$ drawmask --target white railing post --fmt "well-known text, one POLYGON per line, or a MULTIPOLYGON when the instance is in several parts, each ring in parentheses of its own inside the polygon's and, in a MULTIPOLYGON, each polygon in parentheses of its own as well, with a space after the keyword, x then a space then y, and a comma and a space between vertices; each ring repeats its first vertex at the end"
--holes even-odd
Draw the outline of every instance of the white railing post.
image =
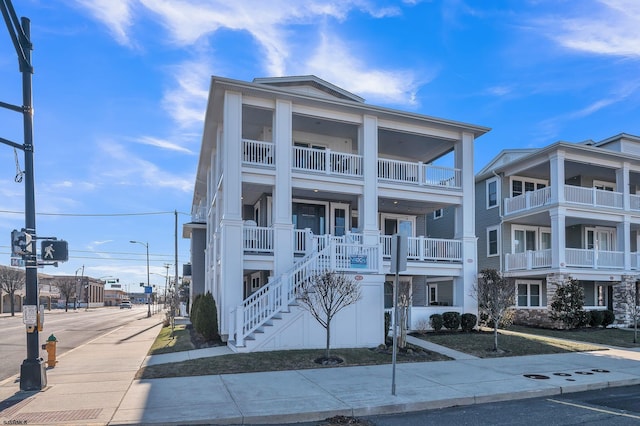
POLYGON ((529 250, 528 250, 526 254, 526 268, 527 270, 531 270, 533 265, 533 251, 529 250))
POLYGON ((331 163, 331 149, 327 148, 324 152, 325 159, 324 161, 325 169, 325 173, 327 174, 331 174, 333 167, 331 163))
POLYGON ((425 167, 422 161, 421 161, 419 162, 418 163, 418 184, 423 186, 426 182, 426 174, 425 167))
POLYGON ((237 347, 244 346, 244 310, 242 305, 239 305, 235 310, 235 332, 236 336, 235 341, 237 347))

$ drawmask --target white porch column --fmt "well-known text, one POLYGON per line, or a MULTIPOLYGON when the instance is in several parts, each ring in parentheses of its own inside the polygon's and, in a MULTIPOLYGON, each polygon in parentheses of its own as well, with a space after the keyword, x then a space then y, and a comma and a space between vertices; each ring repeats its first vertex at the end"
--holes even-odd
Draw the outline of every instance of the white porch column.
POLYGON ((470 133, 462 133, 462 139, 455 145, 455 167, 461 170, 462 188, 462 205, 456 207, 455 230, 455 239, 462 239, 462 256, 463 260, 462 275, 454 279, 454 304, 463 306, 464 312, 477 313, 477 300, 473 297, 471 288, 477 277, 477 240, 475 230, 475 187, 473 150, 474 136, 470 133))
POLYGON ((363 118, 363 125, 359 128, 358 143, 358 149, 363 158, 363 170, 364 184, 363 193, 358 200, 359 227, 362 231, 364 244, 379 244, 378 209, 378 130, 377 117, 366 114, 363 118))
POLYGON ((274 253, 274 276, 278 277, 293 265, 293 243, 294 235, 292 220, 292 200, 291 177, 292 153, 292 102, 277 99, 273 125, 273 141, 275 145, 276 170, 275 183, 273 190, 273 217, 274 243, 277 248, 274 253))
POLYGON ((625 162, 621 168, 616 170, 616 191, 623 194, 623 207, 626 212, 630 209, 630 179, 629 175, 630 171, 630 167, 629 163, 625 162))
POLYGON ((550 211, 551 224, 552 254, 552 268, 557 269, 566 267, 565 251, 566 245, 566 240, 565 221, 566 215, 563 208, 557 208, 550 211))
POLYGON ((242 93, 227 91, 225 95, 223 115, 222 160, 221 158, 223 181, 217 196, 222 199, 220 227, 221 248, 220 259, 220 279, 223 286, 221 305, 217 308, 221 310, 221 333, 225 334, 228 328, 229 312, 243 301, 243 252, 242 199, 242 176, 241 172, 242 132, 242 93))
POLYGON ((565 155, 564 151, 556 151, 550 157, 550 180, 549 184, 551 188, 551 201, 555 203, 564 203, 565 199, 565 194, 564 190, 565 182, 565 166, 564 168, 565 155))
POLYGON ((630 217, 627 215, 625 215, 622 223, 618 223, 616 226, 617 234, 617 245, 616 250, 623 252, 624 260, 624 269, 628 271, 631 269, 631 228, 630 217))

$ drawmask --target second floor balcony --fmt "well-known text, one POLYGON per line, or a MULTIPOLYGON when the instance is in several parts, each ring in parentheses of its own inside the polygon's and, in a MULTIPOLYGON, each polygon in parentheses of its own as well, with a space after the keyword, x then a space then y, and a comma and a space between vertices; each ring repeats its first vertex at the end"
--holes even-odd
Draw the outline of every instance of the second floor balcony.
MULTIPOLYGON (((625 268, 624 252, 620 251, 609 251, 590 249, 564 248, 565 261, 562 267, 573 268, 601 269, 608 270, 621 270, 625 268)), ((543 269, 548 269, 552 267, 552 258, 551 249, 534 250, 518 253, 507 253, 505 256, 505 271, 510 272, 517 271, 543 269)), ((640 253, 631 253, 631 262, 630 269, 638 270, 639 264, 638 257, 640 253)))
MULTIPOLYGON (((595 207, 609 209, 620 210, 624 209, 624 193, 593 188, 568 185, 563 186, 565 202, 570 204, 588 207, 595 207)), ((552 187, 546 187, 534 191, 530 191, 518 196, 504 199, 504 214, 505 216, 545 206, 552 202, 552 187)), ((640 196, 631 193, 629 203, 629 210, 640 212, 640 196)))
MULTIPOLYGON (((462 263, 462 241, 454 239, 442 239, 419 236, 408 238, 407 257, 408 261, 462 263)), ((314 235, 309 229, 294 231, 294 251, 296 255, 303 256, 317 251, 321 251, 332 243, 345 248, 362 246, 362 235, 354 233, 339 237, 328 235, 314 235)), ((273 255, 275 251, 274 236, 274 229, 269 227, 245 226, 243 230, 243 247, 245 254, 260 254, 273 255)), ((381 235, 378 240, 383 260, 391 258, 391 235, 381 235)))

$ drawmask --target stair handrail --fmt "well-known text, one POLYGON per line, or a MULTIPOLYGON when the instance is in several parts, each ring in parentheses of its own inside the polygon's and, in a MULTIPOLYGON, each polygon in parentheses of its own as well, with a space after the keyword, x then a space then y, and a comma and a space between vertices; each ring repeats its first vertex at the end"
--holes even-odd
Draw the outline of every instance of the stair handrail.
POLYGON ((240 322, 236 324, 236 344, 242 345, 245 338, 279 313, 284 311, 296 298, 298 287, 321 266, 319 260, 326 258, 330 247, 326 245, 322 250, 311 253, 279 277, 272 281, 244 300, 242 304, 238 307, 241 312, 237 318, 240 322))

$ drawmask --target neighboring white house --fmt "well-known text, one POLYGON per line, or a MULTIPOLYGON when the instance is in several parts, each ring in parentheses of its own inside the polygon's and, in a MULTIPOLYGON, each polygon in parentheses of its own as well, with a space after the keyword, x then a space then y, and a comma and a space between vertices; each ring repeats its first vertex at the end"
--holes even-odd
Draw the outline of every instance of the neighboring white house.
POLYGON ((450 310, 477 313, 477 305, 470 291, 477 273, 474 207, 473 140, 487 132, 489 128, 369 105, 361 98, 314 76, 263 78, 248 82, 212 77, 192 206, 192 222, 184 226, 184 236, 191 239, 192 296, 210 291, 216 301, 220 334, 235 351, 259 351, 289 348, 322 348, 325 344, 324 329, 296 303, 296 288, 311 275, 327 269, 348 275, 361 285, 363 299, 336 315, 332 328, 332 347, 362 347, 378 345, 384 341, 384 310, 390 308, 393 278, 390 274, 391 234, 401 233, 408 236, 408 268, 399 278, 411 287, 412 305, 409 316, 413 328, 434 313, 450 310), (436 215, 451 224, 446 234, 440 229, 427 230, 427 217, 436 215))
POLYGON ((517 317, 519 323, 546 325, 550 323, 548 307, 558 286, 572 279, 579 280, 585 291, 585 307, 590 310, 607 309, 614 311, 617 324, 628 325, 632 319, 624 295, 630 291, 637 291, 637 282, 640 271, 639 251, 640 232, 640 137, 620 134, 596 143, 592 141, 577 143, 558 142, 539 149, 505 150, 476 175, 476 224, 478 231, 478 269, 492 268, 515 280, 517 317))

